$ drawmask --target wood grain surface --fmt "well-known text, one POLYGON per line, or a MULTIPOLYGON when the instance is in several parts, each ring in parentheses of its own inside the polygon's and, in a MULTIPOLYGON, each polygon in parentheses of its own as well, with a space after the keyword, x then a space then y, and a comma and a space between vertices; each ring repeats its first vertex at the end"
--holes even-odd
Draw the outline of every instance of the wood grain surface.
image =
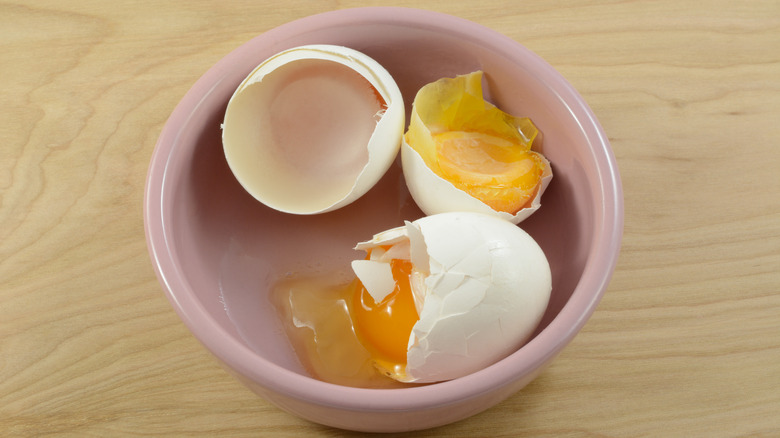
POLYGON ((380 3, 436 10, 469 19, 512 37, 546 59, 582 93, 607 132, 620 166, 625 194, 625 236, 620 260, 606 295, 586 327, 542 375, 521 392, 488 411, 461 422, 416 434, 420 436, 681 437, 780 436, 780 59, 780 2, 776 1, 410 1, 388 2, 356 1, 22 1, 0 2, 0 416, 1 436, 358 436, 309 423, 287 414, 254 395, 226 373, 185 328, 165 298, 154 275, 143 235, 142 202, 146 171, 157 138, 167 117, 195 80, 224 55, 256 35, 291 20, 328 10, 380 3))

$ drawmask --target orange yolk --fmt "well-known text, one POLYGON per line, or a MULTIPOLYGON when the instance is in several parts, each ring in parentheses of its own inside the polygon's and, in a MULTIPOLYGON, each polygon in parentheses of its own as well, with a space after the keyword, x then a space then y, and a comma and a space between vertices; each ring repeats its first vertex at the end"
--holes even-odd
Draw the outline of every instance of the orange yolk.
POLYGON ((414 302, 409 279, 412 269, 411 261, 401 260, 391 260, 391 266, 396 289, 377 304, 359 280, 355 280, 356 286, 352 306, 352 315, 355 332, 363 345, 370 353, 377 364, 386 369, 393 370, 398 373, 403 373, 407 359, 407 348, 412 328, 419 318, 414 302))
POLYGON ((406 143, 417 152, 431 171, 464 192, 488 205, 495 210, 515 214, 530 203, 537 194, 548 165, 546 160, 541 154, 530 150, 540 132, 530 119, 517 117, 504 112, 484 99, 482 88, 482 71, 477 71, 466 75, 440 79, 421 88, 415 98, 409 128, 405 135, 406 143))
POLYGON ((535 195, 545 168, 545 164, 538 153, 531 151, 504 138, 478 132, 451 131, 433 135, 438 165, 439 175, 457 187, 483 202, 495 210, 508 212, 513 214, 525 206, 535 195))

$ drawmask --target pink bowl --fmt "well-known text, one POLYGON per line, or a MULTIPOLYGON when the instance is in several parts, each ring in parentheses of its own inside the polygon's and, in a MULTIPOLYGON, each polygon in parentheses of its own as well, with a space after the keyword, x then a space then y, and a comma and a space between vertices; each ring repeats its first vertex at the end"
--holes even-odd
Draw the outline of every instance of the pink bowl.
POLYGON ((614 269, 622 237, 623 203, 618 170, 605 134, 584 100, 550 65, 511 39, 469 21, 434 12, 396 8, 359 8, 325 13, 301 19, 262 34, 226 56, 199 79, 175 109, 160 135, 149 169, 145 197, 146 237, 157 275, 173 307, 196 337, 240 380, 257 393, 287 411, 321 424, 362 431, 404 431, 438 426, 471 416, 507 398, 534 379, 584 325, 602 296, 614 269), (407 193, 399 166, 395 165, 373 190, 356 202, 335 212, 314 216, 293 216, 273 211, 258 203, 241 188, 227 166, 222 152, 220 126, 228 100, 240 81, 261 61, 285 48, 314 43, 342 45, 362 51, 380 62, 395 78, 409 107, 418 88, 431 81, 480 69, 485 72, 490 100, 509 113, 530 116, 543 133, 543 151, 552 163, 555 176, 542 201, 542 209, 520 225, 538 241, 550 260, 553 277, 552 301, 533 339, 509 357, 481 371, 456 380, 426 386, 398 389, 362 389, 326 383, 309 377, 294 356, 267 295, 269 280, 286 272, 334 269, 359 256, 351 249, 355 242, 422 215, 407 193))

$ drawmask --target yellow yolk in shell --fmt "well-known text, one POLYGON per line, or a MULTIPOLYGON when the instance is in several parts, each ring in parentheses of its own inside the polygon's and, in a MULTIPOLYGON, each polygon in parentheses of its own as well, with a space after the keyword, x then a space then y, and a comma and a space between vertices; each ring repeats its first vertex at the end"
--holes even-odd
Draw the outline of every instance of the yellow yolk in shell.
POLYGON ((412 328, 419 318, 414 301, 409 280, 412 269, 412 262, 405 260, 392 260, 391 265, 393 277, 395 281, 395 289, 378 304, 359 281, 355 280, 355 288, 352 305, 352 316, 355 332, 358 338, 371 355, 379 367, 397 374, 404 374, 407 358, 407 348, 412 328))
POLYGON ((521 209, 536 193, 545 165, 537 153, 520 148, 511 142, 502 138, 481 133, 455 131, 438 134, 433 137, 436 147, 440 175, 457 187, 488 205, 495 210, 513 213, 521 209))
POLYGON ((407 144, 420 154, 429 169, 440 177, 496 210, 514 214, 531 201, 539 189, 547 165, 542 155, 530 149, 539 131, 528 118, 518 118, 506 113, 484 100, 482 93, 482 72, 475 72, 467 75, 442 79, 427 85, 420 90, 415 98, 413 115, 405 137, 407 144))

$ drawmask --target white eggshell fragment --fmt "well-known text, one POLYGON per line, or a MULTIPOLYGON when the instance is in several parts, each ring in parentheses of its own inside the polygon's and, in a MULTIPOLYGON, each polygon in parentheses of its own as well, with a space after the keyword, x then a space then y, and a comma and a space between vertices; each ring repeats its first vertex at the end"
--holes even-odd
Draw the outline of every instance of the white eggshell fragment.
POLYGON ((358 278, 365 287, 376 303, 380 302, 394 290, 395 282, 390 264, 372 260, 354 260, 351 265, 353 270, 358 278))
POLYGON ((356 249, 373 251, 380 246, 394 245, 386 251, 392 252, 395 245, 403 245, 407 250, 394 252, 402 258, 413 262, 411 283, 420 318, 413 328, 410 337, 406 369, 403 374, 388 371, 397 381, 422 383, 448 380, 464 376, 484 368, 511 354, 525 343, 538 325, 548 305, 551 289, 551 274, 548 262, 542 250, 530 235, 515 225, 494 216, 469 212, 453 212, 429 216, 377 235, 370 241, 358 243, 356 249))
POLYGON ((223 147, 228 164, 240 184, 254 197, 270 207, 285 212, 299 214, 313 214, 331 211, 351 203, 367 192, 384 174, 397 156, 405 123, 405 111, 401 93, 390 74, 378 63, 363 53, 346 47, 326 45, 307 45, 286 50, 264 61, 243 80, 229 101, 222 127, 223 147))

